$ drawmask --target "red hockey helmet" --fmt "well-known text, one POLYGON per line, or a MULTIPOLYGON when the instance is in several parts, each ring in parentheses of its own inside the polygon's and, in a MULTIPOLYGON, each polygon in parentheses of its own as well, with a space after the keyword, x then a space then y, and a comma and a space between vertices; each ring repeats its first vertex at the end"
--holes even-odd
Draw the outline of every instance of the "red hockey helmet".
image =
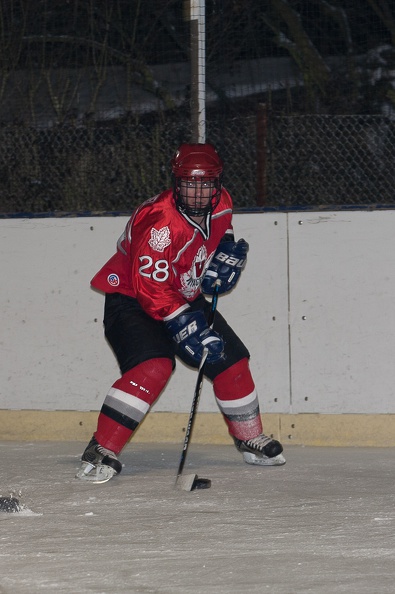
POLYGON ((171 162, 173 177, 174 175, 174 195, 177 207, 180 211, 185 213, 190 216, 204 216, 215 209, 220 199, 221 185, 221 181, 223 169, 223 164, 214 146, 208 143, 201 143, 197 144, 182 144, 176 152, 171 162), (186 184, 195 188, 195 199, 191 201, 190 192, 187 200, 185 188, 186 184), (209 203, 203 203, 201 199, 201 195, 208 191, 211 187, 211 192, 209 203))

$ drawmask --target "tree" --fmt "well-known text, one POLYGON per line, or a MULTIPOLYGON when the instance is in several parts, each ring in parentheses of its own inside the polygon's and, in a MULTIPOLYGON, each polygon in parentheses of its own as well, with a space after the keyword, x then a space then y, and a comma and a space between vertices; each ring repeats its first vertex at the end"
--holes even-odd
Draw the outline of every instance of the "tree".
POLYGON ((391 36, 391 42, 394 47, 395 45, 395 9, 390 7, 389 1, 385 0, 367 0, 368 3, 377 15, 384 26, 389 32, 391 36))

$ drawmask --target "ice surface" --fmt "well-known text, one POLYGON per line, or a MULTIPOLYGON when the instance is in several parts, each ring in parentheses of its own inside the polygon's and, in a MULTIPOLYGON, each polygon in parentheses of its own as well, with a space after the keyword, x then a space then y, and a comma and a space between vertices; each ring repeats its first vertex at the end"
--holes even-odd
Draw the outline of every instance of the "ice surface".
POLYGON ((0 496, 21 492, 22 513, 0 513, 0 594, 34 594, 38 592, 85 594, 151 593, 160 594, 248 594, 287 594, 311 592, 315 594, 394 592, 395 564, 395 538, 394 449, 301 448, 293 446, 286 450, 286 466, 266 468, 246 465, 233 446, 200 446, 191 444, 184 472, 212 479, 212 487, 206 490, 187 492, 175 489, 174 484, 182 445, 129 444, 121 457, 125 466, 121 475, 101 486, 85 483, 74 478, 84 443, 30 443, 0 442, 2 464, 0 496))

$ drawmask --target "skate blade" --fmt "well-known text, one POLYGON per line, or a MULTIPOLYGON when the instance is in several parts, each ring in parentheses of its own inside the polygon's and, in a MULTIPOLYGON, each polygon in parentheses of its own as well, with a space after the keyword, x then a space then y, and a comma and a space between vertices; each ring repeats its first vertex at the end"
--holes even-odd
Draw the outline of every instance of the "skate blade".
POLYGON ((244 461, 249 464, 263 466, 276 466, 285 465, 286 461, 282 453, 272 458, 264 457, 259 457, 252 453, 248 452, 244 452, 243 455, 244 461))
POLYGON ((115 470, 109 466, 101 464, 93 465, 87 462, 83 462, 80 469, 75 476, 77 478, 95 484, 99 484, 104 483, 110 480, 113 476, 117 474, 115 470))

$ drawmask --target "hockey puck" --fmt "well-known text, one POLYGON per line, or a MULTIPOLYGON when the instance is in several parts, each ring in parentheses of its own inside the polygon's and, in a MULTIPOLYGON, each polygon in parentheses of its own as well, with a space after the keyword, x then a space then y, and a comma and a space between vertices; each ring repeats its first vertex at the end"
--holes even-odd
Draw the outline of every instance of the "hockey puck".
POLYGON ((19 512, 21 509, 18 499, 11 497, 0 497, 0 512, 4 512, 13 513, 19 512))
POLYGON ((199 489, 207 489, 211 487, 211 480, 209 479, 203 478, 199 478, 197 477, 194 481, 192 486, 192 490, 199 489))

